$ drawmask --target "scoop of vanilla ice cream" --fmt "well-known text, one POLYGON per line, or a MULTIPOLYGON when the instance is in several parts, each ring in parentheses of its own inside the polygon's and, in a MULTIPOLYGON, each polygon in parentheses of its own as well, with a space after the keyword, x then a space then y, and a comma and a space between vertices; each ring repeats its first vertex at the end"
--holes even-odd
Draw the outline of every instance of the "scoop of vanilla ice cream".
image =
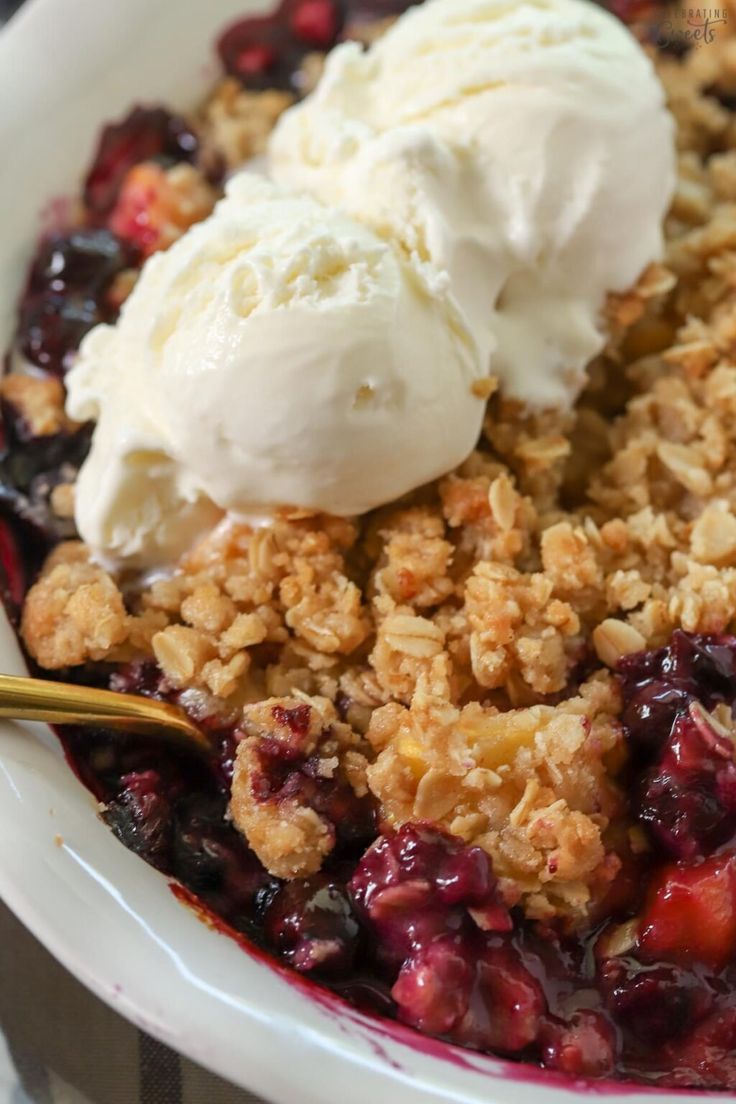
POLYGON ((75 420, 97 420, 91 451, 78 477, 76 516, 81 536, 101 557, 146 566, 170 562, 226 512, 248 514, 286 505, 343 515, 361 514, 445 473, 469 455, 479 435, 485 405, 473 386, 487 375, 487 359, 439 280, 429 285, 399 251, 346 214, 326 209, 317 200, 286 194, 264 179, 245 173, 232 179, 212 216, 190 230, 167 251, 149 259, 116 325, 96 327, 83 342, 77 363, 68 376, 68 411, 75 420))
POLYGON ((571 404, 581 385, 584 366, 603 346, 599 315, 607 292, 627 289, 662 250, 662 221, 675 185, 673 125, 651 63, 629 32, 604 10, 583 0, 430 0, 403 15, 366 53, 352 42, 333 50, 315 93, 283 116, 270 142, 271 171, 278 182, 303 189, 354 214, 386 238, 393 237, 425 268, 449 274, 451 289, 481 341, 495 350, 492 366, 506 393, 533 407, 571 404))

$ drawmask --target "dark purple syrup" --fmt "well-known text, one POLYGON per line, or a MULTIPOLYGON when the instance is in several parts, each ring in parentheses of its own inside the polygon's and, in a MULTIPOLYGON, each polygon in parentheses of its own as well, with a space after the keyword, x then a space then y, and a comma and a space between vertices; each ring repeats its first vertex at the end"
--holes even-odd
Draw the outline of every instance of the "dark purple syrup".
POLYGON ((283 0, 278 9, 270 15, 240 20, 229 26, 220 37, 217 44, 218 54, 225 71, 249 89, 279 88, 300 94, 299 70, 305 56, 313 51, 326 52, 354 27, 399 15, 412 5, 412 0, 283 0))

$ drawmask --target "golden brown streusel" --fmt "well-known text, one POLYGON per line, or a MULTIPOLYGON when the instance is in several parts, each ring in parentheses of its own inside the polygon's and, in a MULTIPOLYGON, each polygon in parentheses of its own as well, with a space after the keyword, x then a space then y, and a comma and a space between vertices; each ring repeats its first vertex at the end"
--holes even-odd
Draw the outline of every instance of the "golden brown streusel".
POLYGON ((125 639, 128 631, 127 616, 121 595, 113 579, 101 568, 88 562, 86 558, 69 558, 66 562, 58 555, 55 563, 48 564, 42 576, 29 593, 23 609, 21 631, 31 654, 43 668, 52 669, 83 664, 89 659, 98 660, 104 658, 125 639))
POLYGON ((74 483, 60 483, 52 489, 50 497, 51 508, 56 516, 61 519, 73 519, 75 512, 75 492, 76 488, 74 483))
MULTIPOLYGON (((334 842, 330 826, 305 803, 283 807, 251 800, 261 738, 285 739, 272 709, 309 706, 309 746, 328 770, 340 770, 359 794, 369 786, 387 823, 399 824, 412 817, 434 819, 491 853, 509 901, 520 900, 530 916, 581 915, 616 871, 605 828, 619 801, 609 771, 619 759, 618 693, 606 669, 630 652, 664 643, 677 626, 693 632, 721 631, 736 626, 736 118, 712 93, 736 88, 736 39, 728 37, 678 60, 657 61, 678 126, 679 184, 667 223, 665 263, 650 265, 632 290, 610 296, 605 313, 609 344, 589 368, 589 381, 574 413, 527 413, 497 393, 490 397, 482 442, 458 471, 357 523, 297 513, 281 515, 269 529, 222 524, 185 557, 172 577, 155 582, 125 603, 115 580, 88 561, 81 545, 60 546, 27 599, 22 629, 30 651, 47 668, 124 655, 155 656, 173 684, 204 696, 231 717, 243 713, 246 736, 238 752, 231 815, 270 870, 287 878, 317 870, 334 842), (578 690, 576 668, 600 666, 578 690)), ((201 111, 205 148, 232 168, 263 151, 268 135, 292 97, 280 92, 250 93, 226 79, 201 111)), ((312 79, 321 59, 305 62, 304 81, 312 79)), ((31 390, 10 376, 4 387, 31 390)))
POLYGON ((207 140, 214 154, 222 158, 226 166, 230 170, 241 167, 249 160, 265 153, 267 141, 279 116, 294 102, 294 97, 286 92, 274 90, 255 92, 245 90, 235 78, 227 78, 219 84, 213 95, 204 106, 201 120, 204 127, 207 140))
POLYGON ((73 424, 64 411, 65 392, 60 380, 52 376, 43 377, 12 372, 0 378, 0 397, 13 406, 25 423, 29 436, 50 436, 71 429, 73 424))
POLYGON ((377 683, 387 698, 408 702, 413 694, 419 679, 431 666, 434 658, 443 654, 445 647, 445 634, 441 626, 430 619, 416 614, 410 607, 396 607, 389 597, 375 600, 374 606, 378 620, 375 645, 370 656, 370 662, 376 674, 377 683))
POLYGON ((373 585, 377 594, 389 596, 397 605, 407 605, 419 609, 438 606, 454 592, 455 584, 449 572, 453 557, 453 546, 445 537, 445 527, 440 513, 424 506, 393 513, 379 530, 378 537, 381 547, 380 557, 373 576, 373 585))
POLYGON ((271 698, 245 708, 242 723, 244 737, 238 747, 233 780, 230 813, 234 823, 243 833, 263 865, 275 876, 286 878, 302 877, 316 872, 335 845, 334 826, 311 807, 301 795, 269 797, 269 783, 261 749, 263 742, 282 743, 297 750, 302 757, 316 757, 315 772, 321 778, 336 779, 339 774, 359 796, 365 795, 365 759, 362 753, 363 742, 347 725, 338 719, 334 705, 327 698, 271 698), (289 723, 291 717, 298 717, 298 724, 289 723))
POLYGON ((551 910, 582 912, 590 899, 590 884, 611 878, 618 867, 614 857, 607 854, 601 835, 617 805, 617 795, 605 770, 605 757, 620 741, 620 729, 615 719, 619 704, 615 685, 603 674, 583 685, 579 695, 556 707, 539 705, 506 713, 474 701, 461 709, 451 703, 446 659, 440 655, 420 680, 409 708, 390 703, 374 712, 367 736, 378 756, 368 770, 369 787, 380 800, 383 815, 393 826, 415 819, 437 821, 454 833, 488 851, 511 903, 523 897, 529 915, 548 916, 551 910))
POLYGON ((470 662, 474 678, 479 686, 489 689, 505 687, 514 671, 537 693, 546 694, 558 691, 565 686, 575 652, 579 650, 580 621, 572 606, 556 597, 554 578, 541 573, 524 574, 505 564, 480 562, 466 583, 464 611, 468 621, 470 662))

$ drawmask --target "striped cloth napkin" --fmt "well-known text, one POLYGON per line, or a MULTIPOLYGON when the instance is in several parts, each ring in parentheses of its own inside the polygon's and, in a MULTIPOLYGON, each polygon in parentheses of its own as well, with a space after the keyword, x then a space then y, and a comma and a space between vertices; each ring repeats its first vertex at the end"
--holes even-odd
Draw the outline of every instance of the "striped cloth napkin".
POLYGON ((265 1104, 255 1097, 232 1086, 144 1034, 94 997, 57 963, 0 902, 0 1104, 265 1104))

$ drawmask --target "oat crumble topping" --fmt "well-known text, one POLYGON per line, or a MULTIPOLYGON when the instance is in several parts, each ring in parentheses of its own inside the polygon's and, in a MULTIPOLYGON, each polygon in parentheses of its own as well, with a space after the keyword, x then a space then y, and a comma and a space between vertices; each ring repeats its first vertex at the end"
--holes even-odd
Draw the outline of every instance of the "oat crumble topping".
MULTIPOLYGON (((619 806, 615 775, 623 760, 618 691, 608 672, 622 656, 664 644, 678 627, 694 633, 720 633, 736 623, 736 150, 736 117, 710 93, 736 82, 736 40, 726 38, 679 61, 664 57, 656 62, 678 125, 679 185, 667 224, 667 257, 646 271, 631 292, 608 299, 609 345, 590 368, 588 386, 573 414, 529 414, 493 393, 479 449, 454 474, 355 523, 321 516, 282 515, 269 529, 223 524, 188 554, 173 575, 133 592, 89 560, 78 541, 55 549, 25 603, 21 630, 28 650, 41 666, 53 671, 93 661, 153 657, 173 688, 206 692, 225 712, 243 717, 230 807, 232 818, 268 870, 285 879, 316 872, 334 845, 334 833, 302 793, 287 802, 253 801, 264 745, 296 738, 282 717, 306 710, 298 748, 326 778, 338 773, 357 795, 374 794, 386 825, 428 818, 490 853, 508 903, 521 903, 530 918, 583 917, 618 870, 617 844, 609 829, 619 806)), ((207 155, 233 167, 263 152, 271 128, 293 97, 280 91, 250 92, 228 77, 199 113, 207 155)), ((162 248, 209 211, 217 195, 198 168, 145 165, 126 182, 132 204, 140 187, 157 189, 155 248, 162 248)), ((58 382, 10 374, 2 381, 2 397, 19 409, 35 434, 53 434, 66 424, 58 382)), ((68 517, 73 487, 56 488, 53 508, 68 517)), ((304 62, 307 85, 322 64, 319 54, 304 62)), ((114 284, 122 300, 132 280, 125 273, 114 284)))

